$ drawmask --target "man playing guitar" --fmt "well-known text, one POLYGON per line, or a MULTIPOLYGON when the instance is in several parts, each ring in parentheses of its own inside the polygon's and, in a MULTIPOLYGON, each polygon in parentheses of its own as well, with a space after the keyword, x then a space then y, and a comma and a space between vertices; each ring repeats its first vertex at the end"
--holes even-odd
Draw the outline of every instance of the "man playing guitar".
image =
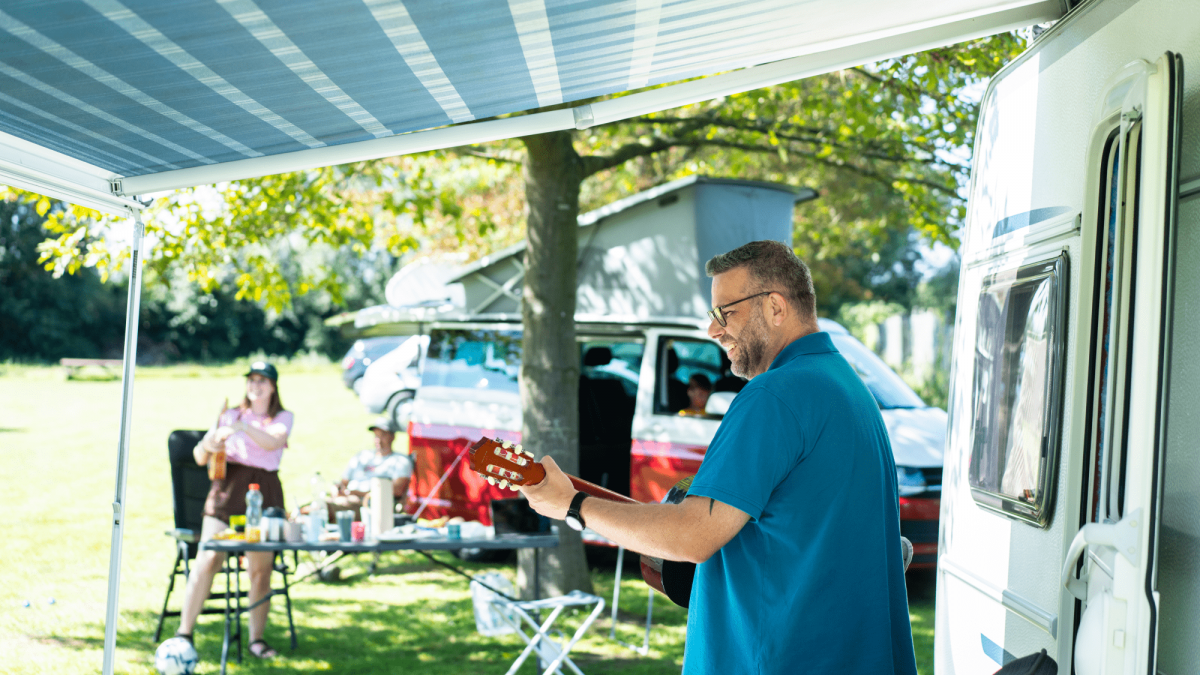
POLYGON ((685 498, 680 504, 632 504, 585 497, 548 456, 543 461, 547 479, 521 489, 537 513, 590 528, 627 549, 657 558, 698 563, 689 608, 684 675, 703 673, 825 673, 841 675, 916 674, 902 562, 896 476, 888 434, 874 397, 818 325, 810 271, 786 244, 759 240, 709 260, 705 270, 713 278, 709 333, 728 353, 735 374, 750 380, 731 405, 685 498))

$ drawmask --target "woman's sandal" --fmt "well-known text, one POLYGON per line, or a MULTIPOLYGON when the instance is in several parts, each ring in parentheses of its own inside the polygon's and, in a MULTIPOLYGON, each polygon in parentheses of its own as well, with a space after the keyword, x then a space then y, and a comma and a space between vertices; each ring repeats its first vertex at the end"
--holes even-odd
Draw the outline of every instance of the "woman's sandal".
POLYGON ((279 656, 278 652, 262 639, 258 639, 249 643, 248 650, 252 656, 262 659, 273 659, 279 656), (256 651, 256 645, 261 645, 256 651))

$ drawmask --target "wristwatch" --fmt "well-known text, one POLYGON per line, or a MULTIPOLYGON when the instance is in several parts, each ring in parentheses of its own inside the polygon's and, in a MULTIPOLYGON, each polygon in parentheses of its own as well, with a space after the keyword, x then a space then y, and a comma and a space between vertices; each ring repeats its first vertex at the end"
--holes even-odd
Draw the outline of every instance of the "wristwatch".
POLYGON ((577 492, 570 505, 564 520, 568 526, 577 531, 581 531, 586 527, 585 522, 580 510, 582 502, 588 495, 583 492, 577 492))

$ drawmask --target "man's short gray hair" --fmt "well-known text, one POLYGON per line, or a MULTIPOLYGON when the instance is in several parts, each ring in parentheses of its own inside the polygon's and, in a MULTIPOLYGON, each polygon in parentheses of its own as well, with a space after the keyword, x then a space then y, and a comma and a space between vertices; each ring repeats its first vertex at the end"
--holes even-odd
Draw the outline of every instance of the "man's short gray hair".
POLYGON ((740 267, 746 268, 758 291, 772 291, 782 293, 787 300, 797 308, 802 319, 816 321, 815 293, 809 269, 790 247, 780 242, 771 240, 762 240, 748 243, 731 251, 712 257, 704 267, 709 278, 740 267))

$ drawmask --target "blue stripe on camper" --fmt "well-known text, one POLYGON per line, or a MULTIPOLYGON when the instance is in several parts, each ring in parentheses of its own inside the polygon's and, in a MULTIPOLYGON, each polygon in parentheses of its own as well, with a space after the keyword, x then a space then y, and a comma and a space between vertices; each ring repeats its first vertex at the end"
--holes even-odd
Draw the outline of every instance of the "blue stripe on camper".
POLYGON ((1072 207, 1061 206, 1059 207, 1049 207, 1036 209, 1009 216, 997 222, 993 229, 992 237, 994 238, 1020 230, 1059 216, 1073 212, 1072 207))
POLYGON ((981 633, 982 647, 985 654, 994 661, 1001 666, 1006 665, 1017 658, 999 645, 981 633))

